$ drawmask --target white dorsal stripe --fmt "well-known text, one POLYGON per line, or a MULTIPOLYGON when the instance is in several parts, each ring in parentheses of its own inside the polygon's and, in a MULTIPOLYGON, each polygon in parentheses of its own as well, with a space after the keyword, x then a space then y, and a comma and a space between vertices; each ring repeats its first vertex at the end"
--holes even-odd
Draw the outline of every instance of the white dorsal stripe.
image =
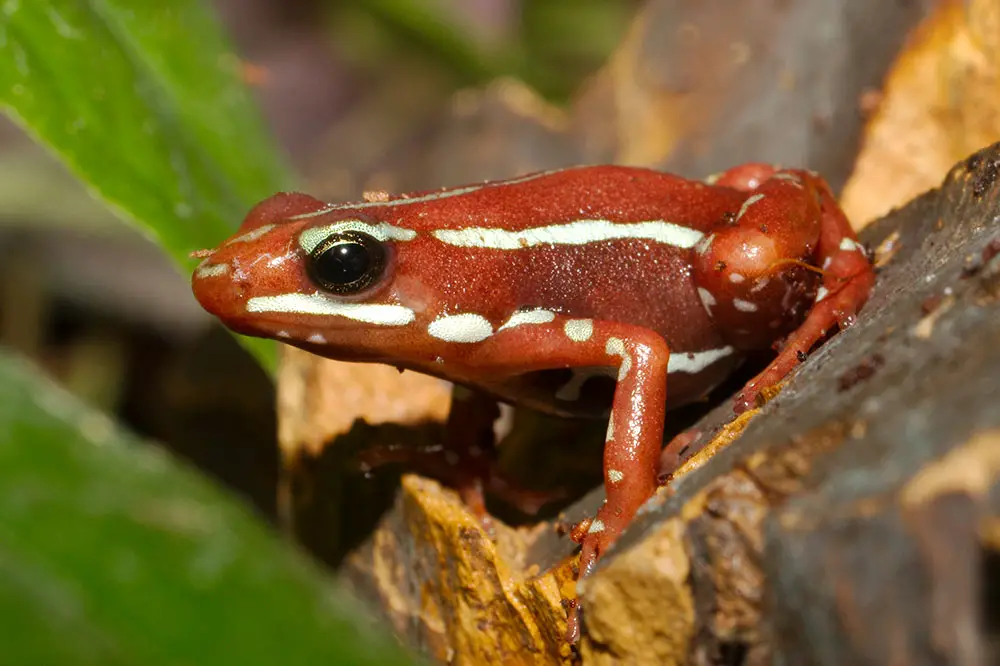
POLYGON ((415 231, 385 223, 371 224, 358 220, 342 220, 332 224, 305 229, 299 236, 298 241, 301 248, 308 253, 312 251, 332 234, 348 231, 357 231, 365 233, 375 238, 381 242, 392 240, 406 241, 411 240, 417 235, 415 231))
POLYGON ((343 317, 355 321, 384 326, 403 326, 412 322, 416 317, 412 309, 400 305, 386 304, 346 303, 336 301, 319 292, 310 294, 292 293, 249 298, 245 307, 248 312, 262 313, 271 312, 310 315, 343 317))
POLYGON ((447 342, 468 343, 480 342, 490 337, 493 333, 493 327, 489 320, 480 315, 472 313, 459 314, 442 316, 429 324, 427 331, 431 336, 447 342))
POLYGON ((577 220, 572 222, 514 231, 498 228, 477 227, 433 231, 434 237, 447 244, 462 247, 514 250, 546 244, 555 245, 579 245, 623 239, 638 239, 649 240, 680 248, 691 248, 701 240, 704 235, 700 231, 662 220, 625 223, 619 223, 598 219, 594 220, 577 220))
POLYGON ((680 372, 681 373, 696 374, 717 361, 730 355, 734 352, 734 347, 726 346, 720 348, 691 353, 675 352, 670 354, 668 362, 668 373, 680 372))
POLYGON ((511 185, 526 182, 568 169, 557 169, 539 172, 508 180, 496 181, 487 181, 482 183, 440 191, 414 197, 400 198, 384 201, 371 201, 335 204, 329 204, 321 210, 290 217, 289 220, 297 220, 320 216, 336 210, 351 209, 359 209, 382 206, 396 206, 423 203, 455 197, 476 192, 488 187, 511 185))

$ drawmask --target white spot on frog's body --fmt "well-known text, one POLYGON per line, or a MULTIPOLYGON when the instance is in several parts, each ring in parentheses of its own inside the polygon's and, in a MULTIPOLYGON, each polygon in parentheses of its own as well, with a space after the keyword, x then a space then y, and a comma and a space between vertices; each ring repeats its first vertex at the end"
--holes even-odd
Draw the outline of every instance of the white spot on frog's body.
POLYGON ((757 281, 751 289, 749 293, 757 293, 765 288, 770 282, 770 277, 764 277, 757 280, 757 281))
POLYGON ((705 309, 711 315, 711 308, 717 304, 716 300, 710 291, 703 287, 699 287, 697 290, 699 298, 705 309))
POLYGON ((707 236, 700 241, 695 245, 695 251, 698 255, 702 255, 706 254, 709 250, 716 234, 712 233, 707 236))
POLYGON ((306 341, 313 344, 326 344, 327 342, 326 338, 322 334, 314 333, 308 337, 306 341))
POLYGON ((632 363, 632 359, 626 350, 624 343, 621 339, 614 337, 609 337, 607 341, 605 350, 608 355, 621 357, 618 373, 618 380, 621 381, 626 377, 631 368, 632 363))
POLYGON ((839 249, 843 251, 858 251, 861 249, 860 245, 851 238, 846 237, 841 240, 839 245, 839 249))
POLYGON ((828 296, 829 292, 827 288, 821 285, 818 290, 814 302, 818 303, 828 296))
POLYGON ((498 332, 504 330, 527 324, 542 324, 552 322, 555 318, 555 313, 549 310, 541 309, 535 309, 524 311, 516 312, 510 316, 508 320, 503 325, 499 327, 498 332))
POLYGON ((678 352, 671 353, 668 362, 668 373, 678 373, 695 374, 700 372, 717 361, 734 353, 734 347, 726 346, 720 348, 688 353, 678 352))
POLYGON ((607 473, 608 479, 612 484, 616 484, 622 481, 624 477, 623 472, 615 469, 609 469, 607 473))
POLYGON ((208 263, 207 260, 200 263, 195 272, 196 277, 200 279, 204 278, 217 277, 222 276, 229 272, 229 264, 216 264, 208 263))
POLYGON ((590 339, 593 334, 593 321, 590 319, 572 319, 565 322, 564 327, 564 333, 569 339, 575 342, 584 342, 590 339))
POLYGON ((416 231, 385 223, 372 224, 359 220, 342 220, 332 224, 306 229, 300 233, 298 240, 299 246, 307 253, 311 252, 332 234, 353 231, 364 233, 383 243, 390 240, 401 241, 410 241, 418 235, 416 231))
POLYGON ((594 519, 591 523, 588 530, 588 534, 593 534, 603 532, 605 529, 605 525, 603 521, 599 519, 594 519))
POLYGON ((758 309, 757 305, 744 299, 734 298, 732 303, 736 310, 746 313, 756 312, 758 309))
POLYGON ((733 272, 729 276, 729 281, 734 284, 740 284, 745 281, 745 277, 741 274, 733 272))
POLYGON ((265 224, 233 238, 226 242, 225 245, 232 245, 238 243, 252 242, 262 237, 274 229, 276 225, 272 224, 265 224))
POLYGON ((245 306, 248 312, 261 313, 272 312, 324 316, 339 316, 355 321, 384 326, 403 326, 409 324, 416 318, 412 309, 399 305, 388 304, 346 303, 334 300, 319 292, 311 294, 292 293, 250 298, 245 306))
POLYGON ((744 201, 735 218, 737 222, 744 216, 750 207, 766 197, 761 193, 757 193, 750 196, 744 201))
POLYGON ((612 411, 608 418, 608 424, 606 434, 606 442, 612 441, 614 437, 614 415, 612 411))
POLYGON ((660 220, 624 223, 599 220, 577 220, 572 222, 513 231, 500 228, 472 227, 461 229, 445 229, 432 231, 432 235, 442 242, 452 246, 504 250, 517 250, 542 245, 584 245, 601 242, 632 239, 648 240, 683 249, 694 247, 703 237, 703 232, 677 224, 660 220))
POLYGON ((472 313, 464 313, 453 315, 447 315, 440 317, 429 324, 427 331, 430 336, 447 342, 466 343, 477 343, 489 338, 493 333, 492 324, 483 316, 472 313))
POLYGON ((286 338, 286 339, 291 337, 289 332, 284 330, 280 330, 275 333, 276 337, 282 338, 286 338))

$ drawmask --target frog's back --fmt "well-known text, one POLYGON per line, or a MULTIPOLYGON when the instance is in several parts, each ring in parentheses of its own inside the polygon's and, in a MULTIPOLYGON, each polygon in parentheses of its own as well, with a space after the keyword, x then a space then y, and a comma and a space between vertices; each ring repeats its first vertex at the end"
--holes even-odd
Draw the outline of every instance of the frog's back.
MULTIPOLYGON (((421 282, 437 295, 446 312, 477 312, 499 326, 517 311, 547 310, 576 318, 622 322, 651 329, 665 338, 673 353, 670 399, 678 404, 700 397, 729 374, 739 358, 715 330, 692 278, 692 254, 723 215, 736 211, 744 197, 734 191, 730 197, 704 184, 649 170, 620 167, 591 167, 538 175, 514 182, 516 187, 484 188, 454 197, 443 216, 433 199, 425 209, 415 208, 408 219, 419 235, 403 249, 401 269, 421 275, 421 282)), ((490 389, 508 399, 551 411, 594 413, 595 404, 609 402, 614 383, 603 371, 586 369, 554 370, 500 381, 490 389)))

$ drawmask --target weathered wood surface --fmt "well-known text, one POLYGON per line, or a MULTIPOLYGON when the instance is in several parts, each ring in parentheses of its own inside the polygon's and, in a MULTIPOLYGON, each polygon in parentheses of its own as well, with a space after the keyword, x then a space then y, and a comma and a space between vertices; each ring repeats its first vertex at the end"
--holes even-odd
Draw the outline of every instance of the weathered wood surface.
MULTIPOLYGON (((753 418, 737 441, 673 484, 632 528, 584 590, 589 636, 582 649, 588 663, 797 664, 998 664, 1000 515, 1000 255, 1000 145, 955 167, 944 185, 865 230, 863 238, 876 247, 894 246, 880 271, 877 289, 859 322, 814 353, 783 390, 753 418), (627 608, 655 608, 655 618, 636 618, 627 608), (678 636, 684 636, 685 649, 678 653, 678 636)), ((728 418, 725 405, 707 417, 707 423, 728 418)))

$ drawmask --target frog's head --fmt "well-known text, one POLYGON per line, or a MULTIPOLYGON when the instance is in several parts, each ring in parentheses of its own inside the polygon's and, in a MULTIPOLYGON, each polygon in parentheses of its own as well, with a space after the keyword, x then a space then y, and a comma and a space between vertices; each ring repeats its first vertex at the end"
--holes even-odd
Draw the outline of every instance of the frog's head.
POLYGON ((280 193, 254 206, 236 234, 215 250, 205 254, 192 279, 192 288, 199 303, 231 329, 244 334, 277 339, 326 356, 349 360, 399 360, 399 352, 406 349, 421 357, 413 324, 424 308, 419 288, 400 293, 397 271, 397 243, 413 240, 417 232, 378 220, 377 212, 364 206, 330 205, 304 194, 280 193))

